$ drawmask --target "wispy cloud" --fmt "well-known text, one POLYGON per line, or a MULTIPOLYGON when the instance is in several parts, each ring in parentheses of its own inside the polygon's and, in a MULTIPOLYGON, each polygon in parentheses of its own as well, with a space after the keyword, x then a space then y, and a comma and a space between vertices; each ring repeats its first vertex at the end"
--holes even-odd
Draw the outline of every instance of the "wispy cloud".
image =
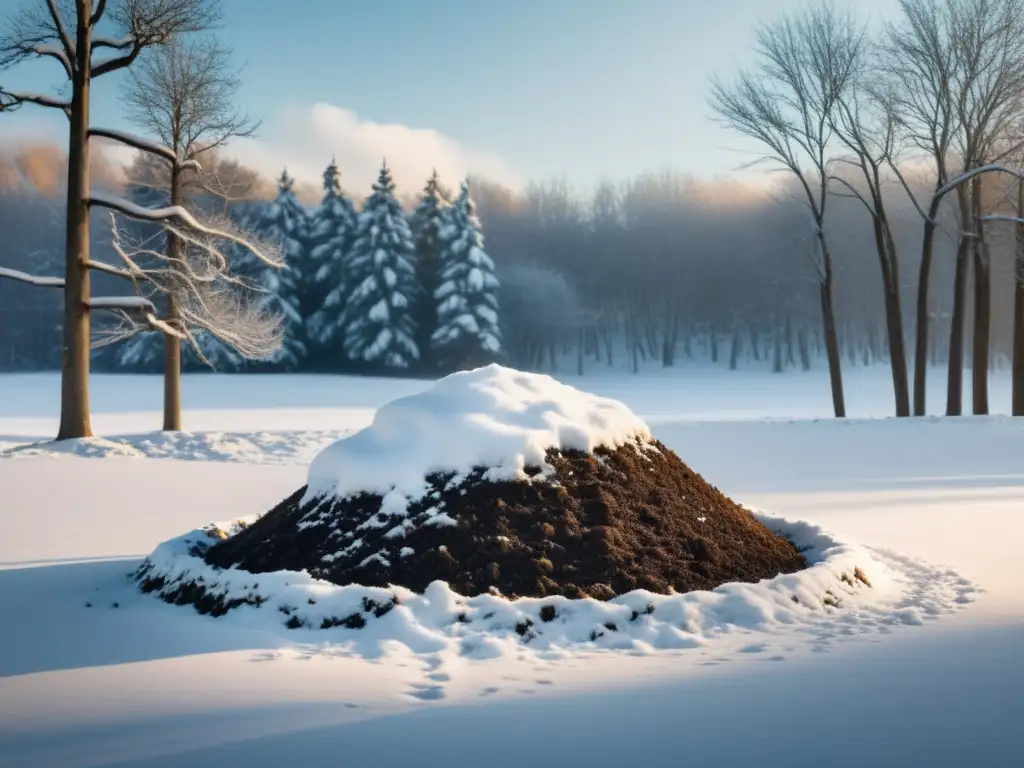
POLYGON ((352 195, 361 196, 367 195, 378 173, 382 160, 386 158, 400 192, 407 194, 419 190, 434 168, 446 184, 454 186, 468 174, 478 175, 513 188, 520 187, 523 179, 498 155, 465 147, 455 140, 432 129, 411 127, 400 124, 384 124, 363 120, 353 111, 325 103, 318 103, 308 107, 289 106, 264 123, 258 138, 235 140, 226 154, 270 177, 277 176, 283 167, 301 181, 319 183, 323 170, 333 155, 341 168, 343 185, 352 195))

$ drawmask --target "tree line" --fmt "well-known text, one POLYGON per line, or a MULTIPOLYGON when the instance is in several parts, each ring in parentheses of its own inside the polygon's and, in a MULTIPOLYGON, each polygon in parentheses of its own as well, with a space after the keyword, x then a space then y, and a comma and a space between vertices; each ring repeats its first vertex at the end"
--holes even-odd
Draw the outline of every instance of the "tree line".
MULTIPOLYGON (((712 83, 709 100, 725 124, 762 144, 766 160, 787 173, 769 189, 700 181, 670 172, 651 173, 580 196, 563 182, 536 183, 517 193, 475 178, 471 184, 479 215, 464 231, 459 295, 449 302, 449 331, 475 324, 470 353, 441 354, 438 246, 442 226, 422 226, 420 206, 430 207, 431 186, 404 212, 380 178, 373 207, 390 228, 402 212, 412 244, 398 235, 400 260, 370 275, 373 226, 364 232, 358 294, 352 272, 358 206, 326 177, 322 204, 308 211, 283 188, 269 205, 254 199, 255 175, 219 158, 218 148, 229 138, 215 120, 189 151, 156 124, 142 123, 161 145, 94 128, 88 138, 132 141, 158 170, 159 181, 134 179, 114 225, 98 211, 112 196, 99 194, 85 206, 90 248, 100 262, 126 254, 143 279, 131 306, 93 306, 118 321, 92 324, 120 343, 94 352, 97 365, 159 368, 161 340, 184 351, 184 365, 211 363, 220 369, 263 366, 294 370, 441 371, 481 356, 528 369, 583 372, 599 367, 668 367, 695 360, 731 368, 829 369, 836 415, 844 415, 843 370, 883 362, 892 373, 895 414, 924 413, 928 366, 942 366, 948 379, 946 413, 962 413, 964 359, 970 360, 973 411, 986 412, 989 368, 1013 360, 1014 413, 1024 412, 1024 269, 1020 172, 1021 0, 903 0, 898 18, 874 32, 827 4, 782 17, 758 29, 759 62, 751 71, 712 83), (184 207, 244 242, 197 236, 178 216, 132 224, 123 217, 146 207, 166 213, 184 207), (195 293, 190 272, 218 286, 207 305, 225 310, 192 325, 172 309, 195 293), (164 247, 177 238, 202 257, 203 272, 187 266, 191 256, 173 257, 173 271, 147 263, 154 238, 164 247), (482 248, 482 226, 487 233, 485 292, 470 298, 469 288, 481 284, 467 255, 482 248), (247 354, 238 354, 220 327, 242 307, 247 321, 232 331, 247 354), (184 206, 166 204, 176 163, 184 206), (391 280, 409 287, 383 293, 391 280)), ((61 306, 55 295, 36 299, 0 279, 0 291, 37 320, 0 340, 0 365, 53 365, 53 340, 70 332, 51 314, 61 306), (33 334, 52 340, 48 348, 24 343, 33 334)), ((25 247, 4 262, 23 274, 52 275, 61 244, 41 245, 38 229, 24 227, 25 247)), ((48 37, 25 35, 19 56, 53 58, 63 43, 58 12, 40 0, 31 19, 48 37)), ((144 64, 180 47, 151 34, 138 38, 138 61, 124 62, 136 83, 145 82, 144 64)), ((179 0, 131 0, 107 20, 141 29, 154 7, 178 7, 179 0)), ((10 203, 34 215, 81 220, 28 195, 0 200, 0 217, 10 203)), ((32 103, 74 114, 75 103, 3 90, 6 108, 32 103)), ((90 265, 102 294, 122 295, 125 277, 90 265)), ((66 379, 81 382, 81 354, 61 359, 66 379)), ((223 57, 216 79, 197 66, 199 81, 232 84, 223 57)), ((228 126, 242 134, 251 123, 232 110, 228 126)))
MULTIPOLYGON (((757 29, 757 65, 732 80, 714 79, 710 103, 725 125, 760 144, 765 159, 793 177, 807 212, 835 414, 846 414, 835 298, 836 273, 832 241, 825 226, 834 197, 847 195, 863 205, 871 229, 879 268, 897 416, 925 414, 931 280, 940 215, 950 207, 957 223, 955 269, 949 339, 946 414, 961 415, 969 285, 973 285, 971 356, 973 413, 987 414, 992 320, 992 232, 1002 221, 1014 225, 1017 242, 1024 242, 1024 191, 1009 212, 1000 212, 987 176, 1002 175, 1021 185, 1020 163, 1024 137, 1024 6, 1021 0, 899 0, 900 16, 875 35, 852 15, 827 4, 782 17, 757 29), (901 184, 923 222, 916 288, 912 399, 901 291, 901 253, 895 239, 884 190, 889 183, 901 184), (914 193, 902 172, 908 160, 926 162, 933 186, 925 194, 914 193)), ((1024 416, 1024 254, 1018 246, 1013 353, 1013 414, 1024 416)))

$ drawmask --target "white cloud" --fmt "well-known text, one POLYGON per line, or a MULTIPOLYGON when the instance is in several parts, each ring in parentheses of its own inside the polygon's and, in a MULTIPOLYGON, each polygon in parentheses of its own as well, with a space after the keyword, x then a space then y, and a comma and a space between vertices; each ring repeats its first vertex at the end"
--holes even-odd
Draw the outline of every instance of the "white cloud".
POLYGON ((391 170, 400 195, 419 191, 434 168, 445 184, 454 187, 470 172, 517 189, 523 181, 501 157, 489 152, 473 150, 434 130, 397 124, 383 124, 361 120, 355 112, 325 103, 318 103, 308 108, 292 106, 285 108, 273 120, 265 121, 258 138, 235 140, 227 153, 271 178, 276 177, 285 166, 290 174, 302 181, 320 183, 322 172, 333 155, 338 161, 345 189, 359 198, 368 194, 385 157, 391 170))

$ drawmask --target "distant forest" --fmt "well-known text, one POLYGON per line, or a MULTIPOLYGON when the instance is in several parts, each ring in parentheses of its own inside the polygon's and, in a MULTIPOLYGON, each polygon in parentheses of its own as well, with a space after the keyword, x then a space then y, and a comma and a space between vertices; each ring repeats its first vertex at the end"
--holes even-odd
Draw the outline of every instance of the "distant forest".
MULTIPOLYGON (((562 180, 533 183, 518 193, 477 178, 470 185, 483 231, 485 251, 496 263, 504 360, 516 367, 538 371, 587 372, 611 366, 639 371, 657 365, 715 364, 731 369, 757 364, 777 371, 821 366, 822 347, 820 313, 807 213, 791 184, 780 177, 764 188, 735 181, 704 181, 666 170, 618 184, 606 183, 586 198, 562 180)), ((3 234, 4 265, 38 274, 57 274, 63 261, 62 155, 54 146, 24 146, 0 158, 0 230, 3 234)), ((836 300, 840 342, 846 364, 864 365, 888 359, 879 269, 868 215, 857 199, 835 198, 826 223, 836 262, 836 300)), ((60 365, 60 295, 10 281, 0 281, 0 370, 57 370, 60 365)), ((937 365, 946 361, 956 246, 956 216, 950 208, 939 234, 931 297, 931 361, 937 365)), ((892 186, 889 207, 902 269, 901 290, 908 337, 913 337, 913 308, 922 221, 900 188, 892 186)), ((1008 360, 1012 343, 1013 239, 993 238, 993 362, 1008 360)), ((249 199, 236 204, 248 208, 274 199, 276 184, 229 163, 221 163, 220 174, 248 178, 249 199)), ((101 157, 95 161, 103 187, 122 193, 145 168, 118 168, 101 157)), ((95 350, 99 370, 160 370, 153 361, 125 365, 111 349, 95 350)), ((94 249, 111 259, 109 216, 94 216, 94 249)), ((316 213, 321 191, 308 183, 297 190, 311 216, 316 213)), ((124 293, 122 281, 94 275, 97 292, 124 293)), ((410 213, 419 201, 418 190, 397 190, 410 213)), ((222 371, 247 367, 222 360, 222 371)))

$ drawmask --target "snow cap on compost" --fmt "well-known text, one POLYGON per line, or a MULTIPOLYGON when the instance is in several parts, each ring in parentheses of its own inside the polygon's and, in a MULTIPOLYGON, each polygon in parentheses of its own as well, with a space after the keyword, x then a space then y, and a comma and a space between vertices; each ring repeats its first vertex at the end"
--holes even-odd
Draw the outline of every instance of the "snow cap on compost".
POLYGON ((523 479, 528 466, 546 469, 545 454, 549 449, 591 451, 599 447, 614 449, 634 440, 650 440, 649 428, 625 404, 575 389, 545 375, 526 373, 495 364, 445 377, 423 392, 393 401, 381 407, 368 427, 327 447, 314 460, 309 468, 306 499, 329 496, 342 498, 363 492, 381 494, 393 514, 406 500, 422 498, 427 491, 426 476, 439 472, 450 472, 463 476, 478 468, 486 468, 488 480, 523 479))

